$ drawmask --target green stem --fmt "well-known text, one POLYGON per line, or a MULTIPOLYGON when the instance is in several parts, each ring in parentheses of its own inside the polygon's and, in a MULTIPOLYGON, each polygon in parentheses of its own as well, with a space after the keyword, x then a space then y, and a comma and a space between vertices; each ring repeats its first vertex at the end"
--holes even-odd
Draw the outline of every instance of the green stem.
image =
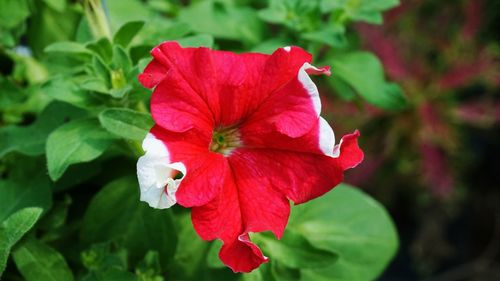
POLYGON ((104 11, 102 3, 100 0, 84 0, 84 9, 86 17, 92 32, 95 38, 98 39, 104 37, 111 39, 111 32, 107 17, 104 11))

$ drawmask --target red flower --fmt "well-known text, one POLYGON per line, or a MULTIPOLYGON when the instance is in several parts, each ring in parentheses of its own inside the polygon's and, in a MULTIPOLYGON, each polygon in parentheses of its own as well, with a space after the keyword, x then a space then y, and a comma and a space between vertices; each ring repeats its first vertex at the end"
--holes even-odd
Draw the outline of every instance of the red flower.
POLYGON ((249 232, 272 231, 279 240, 282 235, 290 213, 289 199, 298 204, 320 196, 330 190, 342 180, 344 170, 356 166, 364 156, 357 144, 358 132, 343 137, 339 144, 335 145, 333 130, 319 115, 321 107, 318 90, 307 74, 329 74, 329 67, 317 68, 310 65, 311 55, 297 47, 280 48, 271 55, 252 53, 238 54, 201 48, 183 48, 174 42, 165 42, 152 50, 153 60, 138 78, 145 87, 156 87, 151 98, 151 112, 156 123, 143 144, 146 154, 138 161, 138 173, 141 189, 141 199, 158 208, 168 207, 176 202, 185 207, 192 207, 192 221, 196 231, 205 240, 221 239, 224 243, 218 257, 235 272, 249 272, 268 260, 258 247, 250 241, 249 232), (183 174, 175 179, 178 170, 183 174))

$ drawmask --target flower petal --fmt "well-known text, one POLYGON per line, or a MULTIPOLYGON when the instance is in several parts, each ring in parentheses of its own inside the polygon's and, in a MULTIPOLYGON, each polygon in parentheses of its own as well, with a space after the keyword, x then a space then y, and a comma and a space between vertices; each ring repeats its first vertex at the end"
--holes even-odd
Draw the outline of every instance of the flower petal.
POLYGON ((175 69, 170 69, 159 84, 155 89, 151 98, 151 110, 152 116, 156 123, 165 129, 176 132, 184 132, 193 128, 210 133, 214 125, 214 121, 211 113, 204 101, 190 87, 175 69))
POLYGON ((238 237, 238 239, 230 243, 224 243, 219 253, 219 257, 221 261, 233 270, 233 272, 243 272, 247 273, 258 267, 261 264, 267 262, 268 258, 264 256, 261 250, 256 245, 251 242, 248 234, 243 234, 238 237))
POLYGON ((330 126, 327 121, 321 117, 316 121, 316 125, 306 134, 300 137, 293 138, 275 131, 261 130, 263 129, 253 126, 246 126, 240 129, 241 138, 245 147, 275 149, 317 154, 323 154, 333 156, 335 141, 335 136, 333 130, 330 126))
POLYGON ((159 209, 169 208, 176 203, 175 192, 182 179, 174 180, 174 176, 178 172, 185 174, 185 167, 181 162, 171 163, 169 152, 161 141, 155 138, 154 134, 148 134, 143 142, 143 148, 146 152, 144 156, 140 157, 137 164, 137 172, 140 188, 140 200, 148 203, 151 207, 159 209))
MULTIPOLYGON (((260 106, 256 112, 241 126, 245 127, 249 127, 257 131, 274 130, 291 137, 300 137, 308 133, 318 120, 321 109, 321 104, 318 89, 306 72, 311 69, 319 73, 323 71, 312 66, 306 61, 297 71, 294 78, 291 78, 287 83, 276 89, 269 96, 260 106)), ((324 73, 329 73, 325 69, 324 73)))

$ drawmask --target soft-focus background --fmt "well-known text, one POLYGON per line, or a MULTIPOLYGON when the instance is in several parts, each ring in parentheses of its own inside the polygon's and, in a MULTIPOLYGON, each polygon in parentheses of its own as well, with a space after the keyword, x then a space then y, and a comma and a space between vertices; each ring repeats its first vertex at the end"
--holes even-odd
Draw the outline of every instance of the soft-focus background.
MULTIPOLYGON (((331 65, 333 76, 317 78, 323 101, 323 114, 333 127, 337 136, 358 129, 362 132, 360 143, 365 152, 365 161, 357 168, 348 172, 346 182, 363 189, 386 207, 394 220, 400 237, 400 251, 378 280, 493 281, 500 279, 500 1, 492 0, 372 0, 212 0, 204 1, 152 0, 66 1, 62 0, 0 0, 0 174, 3 179, 29 179, 41 173, 46 178, 45 139, 59 124, 86 114, 93 116, 104 107, 130 108, 139 112, 147 112, 148 91, 140 88, 135 77, 148 61, 151 47, 165 40, 177 40, 185 46, 205 46, 239 52, 252 51, 270 53, 279 46, 298 45, 313 53, 315 65, 331 65), (121 26, 130 21, 142 21, 146 24, 130 24, 113 42, 116 48, 103 41, 88 43, 101 37, 111 38, 121 26), (49 110, 44 107, 55 100, 73 106, 75 110, 59 105, 49 110), (62 122, 51 116, 65 116, 62 122)), ((37 232, 43 241, 67 255, 71 267, 92 269, 98 252, 110 249, 74 247, 70 239, 81 226, 84 210, 102 185, 124 172, 134 174, 134 162, 139 153, 136 143, 123 143, 110 152, 107 137, 98 138, 94 155, 61 163, 48 138, 47 151, 49 175, 55 182, 51 215, 44 218, 37 232), (72 167, 62 176, 69 164, 92 161, 72 167)), ((4 280, 22 280, 10 258, 4 280)), ((120 135, 107 118, 100 115, 101 126, 120 135)), ((103 135, 91 124, 83 124, 90 129, 74 133, 103 135)), ((147 269, 155 268, 154 257, 144 259, 142 266, 147 269)), ((135 270, 142 280, 152 280, 155 275, 135 270)), ((120 264, 121 250, 112 249, 114 262, 120 264)))

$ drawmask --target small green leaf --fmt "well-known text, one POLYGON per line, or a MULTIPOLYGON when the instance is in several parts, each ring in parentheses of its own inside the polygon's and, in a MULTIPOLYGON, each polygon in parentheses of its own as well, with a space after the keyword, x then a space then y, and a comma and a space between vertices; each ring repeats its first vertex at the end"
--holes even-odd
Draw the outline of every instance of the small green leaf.
POLYGON ((131 70, 132 66, 132 62, 128 54, 121 46, 115 45, 113 48, 112 68, 115 69, 122 69, 122 71, 126 74, 131 70))
POLYGON ((112 142, 114 137, 104 130, 96 120, 92 119, 82 119, 72 121, 58 128, 49 135, 46 146, 47 160, 49 175, 54 181, 60 178, 67 168, 73 164, 87 162, 99 157, 109 146, 112 142))
POLYGON ((99 115, 99 119, 102 126, 110 132, 116 135, 126 139, 142 141, 150 129, 153 125, 153 122, 149 114, 147 114, 123 108, 111 108, 104 111, 99 115))
POLYGON ((26 280, 27 281, 70 281, 74 280, 73 275, 68 266, 63 256, 59 252, 39 241, 32 239, 30 239, 15 248, 13 252, 14 261, 19 271, 26 280))
POLYGON ((354 52, 335 56, 337 57, 331 63, 334 75, 343 80, 353 88, 368 102, 378 107, 389 110, 399 110, 406 107, 406 100, 400 87, 395 84, 386 82, 384 75, 383 67, 377 57, 370 53, 364 52, 354 52))
POLYGON ((57 42, 52 44, 48 46, 44 49, 44 52, 57 52, 73 54, 91 55, 91 51, 90 51, 82 44, 75 42, 65 41, 67 42, 57 42))
POLYGON ((113 38, 113 43, 120 45, 124 47, 127 47, 135 36, 142 28, 143 27, 145 22, 143 21, 132 21, 123 25, 116 33, 113 38))
POLYGON ((29 207, 20 210, 11 215, 5 220, 0 223, 0 279, 2 274, 5 269, 8 257, 10 253, 11 248, 18 242, 21 237, 31 229, 40 217, 43 211, 43 208, 33 207, 29 207))
POLYGON ((177 241, 176 233, 171 216, 170 210, 159 210, 151 208, 146 204, 139 201, 139 189, 136 177, 126 177, 114 181, 105 186, 100 192, 95 195, 85 213, 81 234, 82 240, 87 243, 103 242, 112 240, 117 241, 125 248, 129 251, 129 255, 131 260, 136 262, 141 260, 149 250, 159 251, 161 267, 166 266, 168 260, 172 259, 175 252, 177 241))
POLYGON ((111 42, 106 38, 102 38, 99 40, 91 43, 87 43, 86 48, 92 51, 96 54, 100 56, 104 62, 108 63, 111 62, 112 57, 113 53, 113 48, 111 42))
POLYGON ((302 280, 328 281, 332 280, 345 281, 354 281, 375 280, 394 256, 398 247, 398 237, 393 223, 383 206, 359 190, 342 184, 329 193, 309 203, 296 206, 292 211, 287 231, 292 231, 302 235, 316 248, 335 253, 339 258, 329 266, 312 269, 301 269, 302 280))

